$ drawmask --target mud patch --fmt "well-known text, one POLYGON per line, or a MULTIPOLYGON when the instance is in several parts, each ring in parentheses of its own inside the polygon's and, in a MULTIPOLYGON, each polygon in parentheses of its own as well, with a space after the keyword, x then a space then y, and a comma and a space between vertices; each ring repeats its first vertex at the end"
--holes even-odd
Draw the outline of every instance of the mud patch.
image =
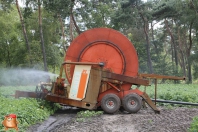
POLYGON ((76 113, 80 111, 82 109, 80 109, 73 107, 63 107, 63 108, 58 110, 54 115, 52 115, 47 119, 43 122, 41 123, 36 124, 30 127, 27 131, 28 132, 48 132, 66 123, 75 117, 76 113))

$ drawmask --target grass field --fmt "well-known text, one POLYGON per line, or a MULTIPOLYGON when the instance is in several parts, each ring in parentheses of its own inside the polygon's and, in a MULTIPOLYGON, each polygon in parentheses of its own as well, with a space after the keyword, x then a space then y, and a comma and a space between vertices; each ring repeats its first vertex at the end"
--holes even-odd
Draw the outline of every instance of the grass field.
POLYGON ((7 97, 11 95, 14 95, 15 94, 15 90, 31 91, 35 91, 36 86, 1 86, 0 89, 0 94, 7 97))
MULTIPOLYGON (((0 103, 1 101, 0 110, 0 122, 3 121, 5 115, 12 113, 16 114, 20 123, 19 126, 19 131, 25 131, 26 128, 31 125, 38 122, 42 121, 55 111, 58 107, 56 105, 55 107, 50 105, 50 102, 45 101, 41 103, 37 102, 36 99, 29 99, 25 98, 15 99, 11 96, 9 95, 14 95, 15 91, 16 90, 35 91, 35 86, 1 86, 0 89, 0 103)), ((157 98, 160 99, 179 101, 198 103, 198 95, 197 97, 198 89, 198 84, 158 84, 157 87, 157 98)), ((146 92, 152 98, 154 98, 154 93, 155 86, 153 85, 151 86, 146 87, 146 92)), ((196 117, 194 122, 192 123, 196 124, 198 122, 197 117, 196 117)), ((3 131, 4 129, 2 125, 0 125, 0 131, 3 131)), ((140 90, 144 91, 145 87, 141 86, 140 90)), ((165 104, 160 104, 163 105, 167 105, 165 104)))
MULTIPOLYGON (((157 84, 157 99, 162 99, 169 100, 180 101, 189 102, 198 103, 198 95, 197 97, 198 89, 198 84, 157 84)), ((151 86, 146 87, 146 92, 151 98, 154 98, 155 92, 155 85, 151 85, 151 86)), ((140 90, 144 91, 145 89, 145 87, 141 86, 140 89, 140 90)))
MULTIPOLYGON (((194 103, 198 102, 198 95, 197 97, 198 89, 198 84, 157 84, 157 98, 160 99, 172 100, 179 101, 190 102, 194 102, 194 103)), ((1 86, 0 89, 0 94, 5 96, 14 95, 16 89, 17 90, 34 91, 35 91, 36 86, 1 86)), ((151 85, 151 86, 146 87, 146 92, 151 98, 154 98, 155 89, 155 85, 151 85)), ((145 87, 141 85, 140 90, 144 91, 145 89, 145 87)))

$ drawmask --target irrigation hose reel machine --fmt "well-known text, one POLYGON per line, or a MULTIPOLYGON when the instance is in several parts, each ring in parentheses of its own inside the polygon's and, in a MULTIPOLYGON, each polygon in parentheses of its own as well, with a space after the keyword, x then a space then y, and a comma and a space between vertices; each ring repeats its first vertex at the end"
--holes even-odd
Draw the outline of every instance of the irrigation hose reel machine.
POLYGON ((182 77, 167 76, 151 74, 138 74, 138 57, 135 49, 133 45, 124 35, 117 31, 112 29, 106 28, 95 28, 86 31, 82 33, 72 42, 67 51, 64 61, 61 66, 59 76, 55 82, 49 83, 40 83, 36 88, 36 92, 16 91, 15 96, 16 98, 21 97, 27 97, 42 98, 49 101, 71 106, 88 109, 92 110, 100 107, 107 113, 114 113, 119 110, 121 106, 129 113, 137 113, 141 108, 145 101, 156 113, 160 113, 160 111, 146 93, 138 89, 141 85, 145 86, 149 86, 149 78, 155 79, 155 80, 164 78, 165 79, 183 80, 186 78, 182 77), (66 79, 61 76, 65 71, 66 79), (136 86, 136 88, 132 89, 132 85, 136 86), (50 86, 50 90, 46 88, 50 86))

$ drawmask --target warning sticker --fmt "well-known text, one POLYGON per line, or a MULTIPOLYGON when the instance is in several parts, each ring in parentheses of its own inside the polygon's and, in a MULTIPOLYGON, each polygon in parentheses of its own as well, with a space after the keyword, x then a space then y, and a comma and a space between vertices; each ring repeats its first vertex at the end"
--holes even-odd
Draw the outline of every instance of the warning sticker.
POLYGON ((74 74, 73 77, 70 91, 69 96, 70 99, 81 100, 85 97, 86 89, 87 89, 87 85, 88 81, 91 68, 91 66, 89 65, 76 65, 74 70, 74 74))

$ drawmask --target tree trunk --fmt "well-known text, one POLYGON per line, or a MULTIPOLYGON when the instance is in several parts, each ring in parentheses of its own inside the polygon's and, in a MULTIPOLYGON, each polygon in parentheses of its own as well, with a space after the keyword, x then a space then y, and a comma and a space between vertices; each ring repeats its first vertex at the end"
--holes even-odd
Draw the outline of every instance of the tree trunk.
POLYGON ((154 33, 153 26, 154 26, 152 22, 151 23, 151 28, 152 40, 155 50, 155 52, 157 56, 157 60, 159 63, 160 57, 159 52, 157 46, 157 44, 155 42, 154 33))
POLYGON ((74 18, 73 13, 71 13, 71 17, 74 24, 76 30, 78 34, 78 36, 81 32, 74 18))
MULTIPOLYGON (((181 55, 180 55, 181 57, 179 57, 181 61, 181 67, 183 71, 183 75, 186 76, 186 65, 185 65, 184 51, 185 49, 183 48, 184 47, 182 43, 181 34, 180 34, 180 29, 178 28, 178 45, 179 45, 180 53, 181 55)), ((178 26, 179 27, 179 26, 178 26)))
POLYGON ((192 46, 192 34, 191 36, 192 32, 192 28, 194 21, 193 19, 191 23, 190 22, 189 36, 189 45, 187 49, 187 56, 188 70, 188 83, 192 83, 192 74, 191 67, 191 63, 189 59, 192 46))
POLYGON ((8 64, 10 68, 11 66, 10 53, 10 50, 9 52, 10 48, 8 42, 6 40, 7 48, 7 54, 8 64))
POLYGON ((188 81, 187 82, 191 84, 192 84, 192 74, 191 63, 188 58, 187 60, 188 68, 187 66, 188 70, 188 81))
POLYGON ((30 64, 32 64, 31 53, 31 52, 28 39, 26 30, 24 22, 20 9, 19 10, 18 0, 16 0, 16 5, 20 19, 22 27, 24 37, 26 45, 26 47, 28 52, 29 58, 28 56, 30 64))
POLYGON ((56 65, 53 65, 53 72, 55 75, 56 69, 56 65))
POLYGON ((64 28, 63 21, 60 15, 58 15, 61 26, 62 32, 63 41, 62 44, 64 50, 66 53, 66 48, 65 44, 66 40, 65 42, 65 37, 64 28))
POLYGON ((174 37, 168 25, 168 22, 165 18, 165 25, 169 34, 171 38, 171 40, 173 47, 174 55, 175 59, 176 69, 175 70, 177 71, 175 71, 177 75, 178 71, 178 62, 177 51, 175 42, 174 37))
POLYGON ((73 13, 73 9, 75 0, 70 0, 72 1, 72 5, 70 9, 70 14, 71 12, 70 16, 71 15, 70 17, 72 20, 76 30, 79 35, 81 32, 74 18, 73 13))
POLYGON ((39 29, 40 33, 41 45, 43 57, 44 66, 44 70, 47 71, 48 71, 47 66, 46 56, 44 42, 43 34, 42 27, 42 23, 41 8, 41 2, 42 1, 38 0, 38 6, 39 20, 39 29))
POLYGON ((147 45, 146 44, 147 58, 147 64, 149 68, 149 73, 153 73, 153 69, 152 64, 150 53, 150 42, 148 34, 148 25, 149 27, 148 22, 146 19, 146 17, 145 19, 142 13, 140 13, 140 15, 144 23, 144 32, 146 37, 146 41, 147 45))
POLYGON ((70 31, 69 29, 70 33, 70 41, 72 42, 74 38, 73 35, 73 21, 71 17, 71 14, 70 17, 70 26, 69 24, 70 28, 69 26, 70 31))

